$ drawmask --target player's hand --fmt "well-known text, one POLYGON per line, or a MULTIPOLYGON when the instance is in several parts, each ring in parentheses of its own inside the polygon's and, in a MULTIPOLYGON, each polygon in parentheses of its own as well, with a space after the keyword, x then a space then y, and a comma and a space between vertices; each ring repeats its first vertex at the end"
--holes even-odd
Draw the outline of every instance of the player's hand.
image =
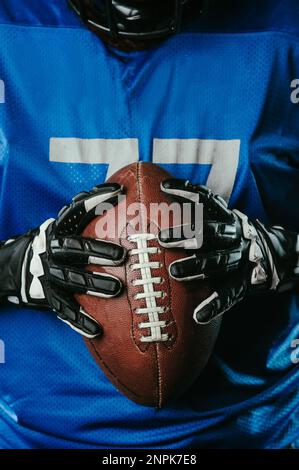
MULTIPOLYGON (((186 257, 169 265, 169 271, 171 276, 179 281, 187 281, 197 279, 210 279, 211 283, 215 290, 212 295, 198 306, 194 313, 194 318, 197 323, 204 324, 208 323, 228 310, 250 294, 274 291, 282 291, 293 287, 299 280, 299 238, 297 234, 285 230, 279 227, 266 228, 261 222, 249 220, 247 216, 236 210, 230 210, 224 200, 203 186, 195 186, 186 181, 171 179, 162 182, 161 190, 181 202, 195 205, 199 203, 203 204, 202 247, 197 246, 197 241, 201 237, 184 238, 184 228, 171 228, 160 233, 159 237, 161 246, 168 248, 186 248, 186 257)), ((195 220, 191 220, 191 228, 195 226, 195 220)))
POLYGON ((0 297, 16 304, 31 307, 45 307, 54 310, 59 318, 72 328, 88 338, 92 338, 101 334, 101 326, 82 309, 75 299, 73 294, 78 293, 107 298, 117 296, 123 287, 119 279, 115 277, 91 272, 85 269, 88 264, 112 266, 121 264, 125 256, 124 250, 121 246, 104 241, 85 238, 80 235, 92 219, 101 212, 104 203, 116 204, 122 189, 118 184, 104 184, 96 187, 90 192, 83 192, 74 197, 70 205, 63 208, 59 213, 57 219, 49 219, 38 228, 18 237, 3 243, 0 249, 0 297))

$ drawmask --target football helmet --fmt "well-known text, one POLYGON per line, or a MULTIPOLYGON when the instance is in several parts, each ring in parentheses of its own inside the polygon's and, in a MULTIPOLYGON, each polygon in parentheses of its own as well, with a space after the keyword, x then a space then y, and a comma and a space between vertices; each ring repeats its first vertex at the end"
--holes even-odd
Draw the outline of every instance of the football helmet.
POLYGON ((87 25, 100 33, 115 37, 137 41, 153 40, 166 37, 179 31, 182 24, 195 10, 202 11, 204 10, 208 0, 99 0, 68 0, 70 5, 87 25))

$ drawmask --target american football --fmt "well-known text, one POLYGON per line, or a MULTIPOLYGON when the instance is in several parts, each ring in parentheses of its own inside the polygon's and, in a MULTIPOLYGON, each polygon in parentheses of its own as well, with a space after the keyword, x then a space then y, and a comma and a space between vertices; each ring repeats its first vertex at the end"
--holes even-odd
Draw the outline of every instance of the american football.
POLYGON ((184 392, 199 376, 208 360, 216 340, 221 320, 215 320, 207 325, 196 325, 192 317, 195 307, 212 293, 206 282, 179 282, 171 278, 168 271, 168 266, 183 255, 182 249, 168 250, 164 249, 158 244, 157 236, 163 222, 159 215, 153 215, 149 205, 156 204, 169 206, 173 201, 160 191, 160 183, 171 175, 152 163, 140 163, 127 166, 112 176, 110 180, 124 187, 126 198, 104 215, 94 219, 84 231, 83 236, 120 243, 126 250, 127 256, 124 265, 115 267, 106 267, 92 266, 90 270, 116 276, 122 281, 125 287, 121 295, 111 300, 85 295, 76 296, 84 310, 103 327, 103 335, 95 339, 86 340, 87 345, 94 358, 107 376, 120 391, 133 401, 142 405, 160 408, 184 392), (136 230, 136 212, 143 215, 146 221, 141 230, 136 230), (115 227, 116 222, 117 228, 114 235, 106 226, 115 227), (135 209, 130 212, 130 207, 135 209))

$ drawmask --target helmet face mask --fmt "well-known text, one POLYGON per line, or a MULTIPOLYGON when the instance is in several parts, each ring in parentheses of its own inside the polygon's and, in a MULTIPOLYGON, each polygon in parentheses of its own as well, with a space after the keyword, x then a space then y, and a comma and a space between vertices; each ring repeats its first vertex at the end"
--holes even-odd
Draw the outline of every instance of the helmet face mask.
POLYGON ((110 38, 110 42, 124 43, 131 44, 146 44, 151 45, 164 38, 179 31, 186 12, 191 5, 199 8, 202 3, 200 0, 68 0, 70 5, 82 19, 84 23, 88 26, 102 38, 110 38))

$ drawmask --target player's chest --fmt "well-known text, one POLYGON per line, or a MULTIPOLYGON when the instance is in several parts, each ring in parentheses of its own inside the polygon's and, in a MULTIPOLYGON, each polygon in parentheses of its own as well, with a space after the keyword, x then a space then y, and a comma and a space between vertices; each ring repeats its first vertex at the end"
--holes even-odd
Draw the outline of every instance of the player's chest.
MULTIPOLYGON (((251 144, 258 138, 263 138, 263 128, 273 127, 272 135, 279 130, 281 113, 286 114, 290 106, 287 93, 280 96, 280 113, 277 113, 277 95, 272 96, 268 81, 275 72, 277 83, 285 77, 283 58, 275 61, 275 54, 266 54, 259 50, 255 56, 251 53, 256 44, 253 37, 243 44, 243 48, 237 48, 235 39, 221 41, 216 37, 202 37, 187 41, 178 39, 157 50, 130 56, 112 54, 94 42, 88 42, 84 33, 44 31, 24 34, 15 31, 1 60, 1 78, 5 86, 5 103, 1 104, 3 156, 24 175, 34 167, 44 178, 53 174, 69 188, 76 184, 92 185, 96 178, 99 182, 122 166, 138 160, 149 160, 162 165, 179 176, 205 183, 228 199, 236 186, 250 185, 251 144), (268 111, 264 106, 266 96, 268 111)), ((272 146, 279 145, 273 141, 272 146)))

